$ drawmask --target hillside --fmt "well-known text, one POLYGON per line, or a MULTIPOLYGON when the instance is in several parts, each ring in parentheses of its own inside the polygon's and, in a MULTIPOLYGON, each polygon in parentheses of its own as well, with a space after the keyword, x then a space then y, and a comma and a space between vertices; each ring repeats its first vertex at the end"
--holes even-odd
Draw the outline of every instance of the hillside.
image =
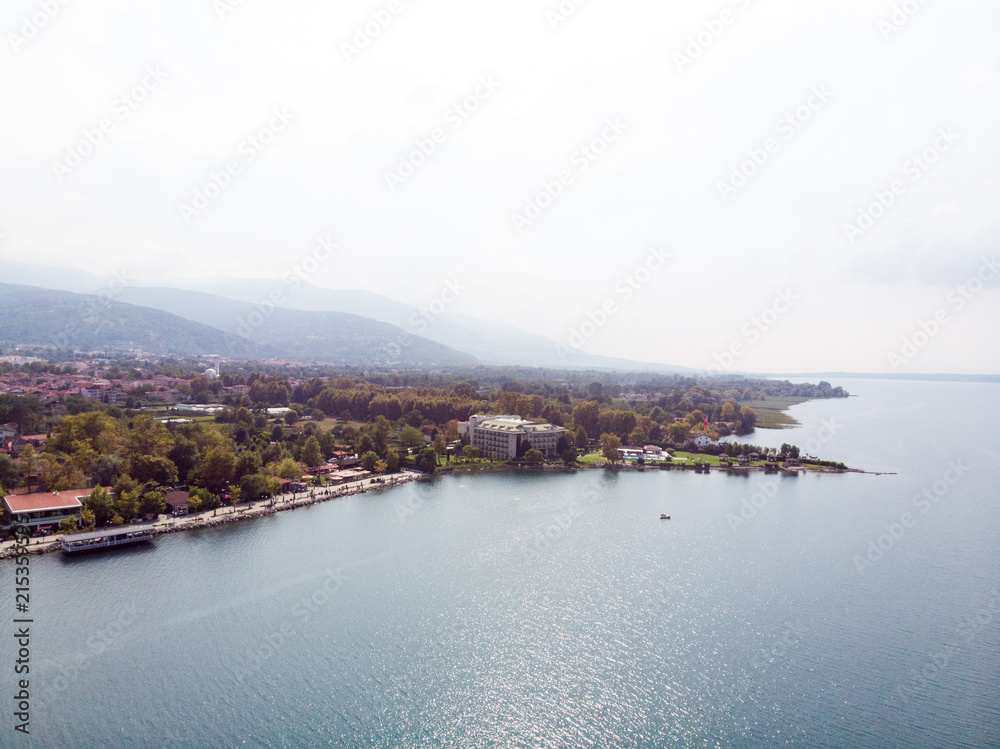
POLYGON ((8 284, 0 284, 0 342, 9 345, 36 345, 87 351, 119 351, 141 349, 147 352, 168 354, 222 354, 247 357, 251 352, 250 345, 238 337, 158 310, 126 304, 101 297, 8 284))
POLYGON ((196 354, 212 353, 235 357, 345 363, 398 362, 406 364, 474 364, 475 358, 418 336, 408 339, 398 327, 346 313, 314 313, 276 308, 263 315, 258 306, 205 294, 164 289, 127 288, 117 291, 114 299, 0 283, 0 342, 8 344, 46 345, 83 350, 126 350, 140 348, 151 353, 196 354))

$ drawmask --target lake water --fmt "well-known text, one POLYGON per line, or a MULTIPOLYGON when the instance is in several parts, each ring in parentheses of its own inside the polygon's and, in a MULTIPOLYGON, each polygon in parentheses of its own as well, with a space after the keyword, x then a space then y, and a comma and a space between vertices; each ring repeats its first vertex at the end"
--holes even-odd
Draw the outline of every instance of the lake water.
MULTIPOLYGON (((998 386, 844 379, 852 399, 806 403, 792 409, 802 427, 753 435, 755 444, 812 443, 822 456, 888 475, 733 476, 667 472, 452 476, 348 498, 221 529, 163 536, 148 547, 68 559, 53 555, 32 560, 32 709, 30 738, 12 731, 14 638, 2 636, 3 747, 564 747, 802 747, 1000 746, 1000 556, 997 488, 1000 475, 998 386)), ((13 630, 12 565, 2 561, 4 634, 13 630)))

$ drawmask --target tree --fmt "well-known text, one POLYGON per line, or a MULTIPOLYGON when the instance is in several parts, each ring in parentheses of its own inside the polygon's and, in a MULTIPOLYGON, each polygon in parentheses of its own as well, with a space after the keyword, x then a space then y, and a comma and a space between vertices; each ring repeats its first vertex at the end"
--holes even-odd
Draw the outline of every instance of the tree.
POLYGON ((437 455, 433 448, 427 447, 420 451, 417 457, 417 467, 424 473, 430 474, 435 471, 437 464, 437 455))
POLYGON ((361 455, 367 452, 375 451, 375 442, 371 435, 366 432, 361 435, 356 447, 357 454, 361 455))
POLYGON ((532 448, 526 451, 524 458, 525 462, 532 465, 544 462, 544 455, 540 450, 532 448))
POLYGON ((130 456, 136 456, 140 455, 160 457, 165 457, 173 446, 173 437, 164 425, 150 416, 143 413, 134 417, 125 439, 125 451, 130 456))
POLYGON ((560 456, 562 460, 566 465, 570 465, 576 463, 577 459, 577 452, 576 448, 568 448, 562 452, 560 456))
POLYGON ((385 473, 387 469, 387 464, 386 460, 378 459, 373 468, 374 472, 380 475, 385 473))
POLYGON ((360 457, 361 464, 366 471, 374 471, 375 466, 380 457, 372 450, 365 453, 360 457))
POLYGON ((29 494, 31 489, 31 479, 38 467, 38 462, 33 445, 24 445, 19 452, 20 466, 24 474, 24 478, 29 494))
MULTIPOLYGON (((119 494, 112 502, 113 514, 126 520, 130 520, 139 514, 139 502, 142 492, 138 489, 130 489, 119 494)), ((118 523, 123 522, 120 519, 118 523)))
POLYGON ((586 451, 588 440, 588 432, 581 426, 577 428, 574 437, 574 444, 576 448, 586 451))
POLYGON ((578 404, 573 411, 573 424, 578 430, 582 428, 588 433, 596 433, 598 428, 598 420, 600 409, 600 404, 596 399, 578 404))
POLYGON ((437 455, 444 457, 448 454, 448 447, 446 439, 443 434, 438 434, 434 439, 432 443, 432 447, 437 455))
POLYGON ((70 516, 72 517, 63 518, 59 524, 59 529, 61 533, 71 534, 78 531, 78 522, 76 516, 70 516))
POLYGON ((385 459, 386 469, 385 467, 385 472, 390 473, 398 473, 400 469, 400 455, 394 450, 389 451, 385 459))
POLYGON ((89 512, 93 518, 93 523, 99 525, 105 524, 115 513, 115 502, 106 490, 99 488, 94 488, 82 501, 85 510, 89 512))
POLYGON ((309 467, 315 467, 321 465, 323 460, 320 443, 318 439, 314 436, 310 436, 306 441, 302 449, 301 456, 302 461, 309 467))
POLYGON ((379 415, 370 423, 366 426, 372 436, 374 444, 374 449, 380 457, 386 454, 388 443, 388 438, 391 431, 391 424, 385 416, 379 415))
POLYGON ((399 438, 402 446, 406 448, 416 448, 424 445, 425 443, 423 432, 415 427, 411 426, 405 426, 401 429, 399 438))
POLYGON ((646 431, 637 426, 637 427, 633 429, 629 436, 629 443, 633 445, 640 446, 645 445, 648 436, 646 431))
POLYGON ((249 500, 258 499, 272 493, 271 489, 273 480, 264 474, 260 473, 246 474, 240 479, 239 490, 239 495, 249 500))
POLYGON ((17 467, 12 459, 7 454, 0 454, 0 486, 12 489, 20 486, 20 477, 17 467))
POLYGON ((299 479, 303 474, 303 470, 300 464, 290 457, 282 460, 275 470, 276 474, 279 478, 290 479, 299 479))
POLYGON ((141 454, 131 456, 129 462, 128 473, 140 483, 153 482, 162 486, 172 486, 177 483, 178 475, 177 466, 167 458, 141 454))
POLYGON ((92 531, 95 526, 95 515, 91 510, 84 508, 81 512, 82 531, 92 531))
POLYGON ((230 449, 221 446, 212 448, 204 454, 196 469, 197 478, 196 483, 216 493, 221 493, 233 479, 236 458, 230 449))
POLYGON ((458 419, 452 419, 447 422, 445 428, 445 439, 449 442, 453 442, 459 439, 458 428, 458 419))
POLYGON ((197 513, 201 509, 202 505, 202 501, 200 496, 196 495, 189 495, 188 500, 188 507, 189 513, 197 513))
POLYGON ((165 508, 164 494, 157 490, 150 490, 143 493, 139 500, 139 512, 145 515, 159 515, 165 508))
POLYGON ((671 441, 677 444, 683 444, 691 428, 687 422, 683 421, 676 421, 671 423, 667 427, 667 433, 671 441))
POLYGON ((618 463, 621 459, 621 454, 618 450, 621 446, 621 441, 619 436, 605 433, 598 439, 603 457, 613 463, 618 463))
POLYGON ((174 444, 168 453, 166 457, 170 459, 176 467, 179 481, 183 482, 187 481, 190 473, 196 465, 198 453, 198 447, 194 440, 179 435, 175 437, 174 444))
POLYGON ((239 481, 245 476, 255 474, 261 472, 262 464, 260 456, 255 450, 247 449, 238 454, 234 468, 234 480, 239 481))

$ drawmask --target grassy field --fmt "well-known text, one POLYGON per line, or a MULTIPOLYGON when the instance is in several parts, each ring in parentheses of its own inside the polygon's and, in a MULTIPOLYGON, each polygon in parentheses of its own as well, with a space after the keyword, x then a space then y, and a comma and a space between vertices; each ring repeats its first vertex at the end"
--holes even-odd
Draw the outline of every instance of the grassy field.
POLYGON ((800 397, 768 397, 767 399, 742 402, 741 405, 751 407, 757 414, 758 418, 756 426, 760 428, 782 429, 800 425, 798 421, 784 412, 790 407, 805 402, 811 399, 800 397))

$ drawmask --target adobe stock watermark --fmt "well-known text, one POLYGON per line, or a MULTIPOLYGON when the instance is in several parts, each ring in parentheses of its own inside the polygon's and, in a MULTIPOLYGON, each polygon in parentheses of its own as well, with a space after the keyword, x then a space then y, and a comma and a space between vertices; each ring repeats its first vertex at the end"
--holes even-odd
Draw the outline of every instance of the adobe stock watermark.
MULTIPOLYGON (((683 72, 685 68, 689 66, 726 33, 728 29, 738 18, 738 13, 729 8, 725 8, 717 15, 703 22, 701 30, 687 37, 687 44, 682 51, 674 51, 673 58, 679 72, 683 72)), ((751 4, 751 0, 733 0, 732 4, 741 12, 747 10, 751 4)))
MULTIPOLYGON (((236 675, 238 683, 245 684, 248 678, 254 675, 264 667, 264 662, 279 650, 295 634, 295 626, 292 620, 284 620, 278 629, 262 637, 258 643, 247 651, 250 663, 236 675)), ((322 610, 348 579, 340 566, 336 571, 326 570, 322 583, 310 594, 301 598, 292 610, 292 616, 303 624, 309 621, 312 615, 322 610)))
POLYGON ((601 500, 603 495, 595 482, 591 481, 579 496, 568 503, 565 508, 550 514, 548 520, 537 527, 522 550, 524 561, 530 566, 544 554, 550 551, 577 525, 588 509, 601 500))
POLYGON ((19 33, 13 31, 8 33, 8 39, 14 53, 19 53, 27 44, 38 36, 61 11, 62 7, 68 4, 70 0, 39 0, 38 5, 39 9, 28 16, 24 16, 18 29, 19 33))
POLYGON ((774 126, 778 137, 768 137, 760 145, 749 148, 746 152, 747 158, 732 166, 728 179, 716 181, 716 188, 725 203, 756 174, 776 154, 780 151, 783 142, 787 142, 832 98, 833 94, 825 85, 811 87, 809 95, 802 104, 785 112, 774 126))
POLYGON ((460 279, 446 279, 443 289, 428 303, 420 306, 417 311, 411 314, 408 320, 408 328, 397 335, 396 341, 389 343, 384 350, 388 362, 398 361, 404 349, 412 344, 414 335, 421 335, 428 330, 430 326, 446 314, 449 308, 461 298, 469 289, 460 279))
POLYGON ((83 296, 73 315, 71 315, 66 325, 56 335, 53 341, 56 348, 70 348, 72 337, 84 332, 84 327, 81 321, 91 318, 99 312, 98 307, 100 300, 112 301, 124 289, 132 285, 135 279, 130 278, 124 268, 113 272, 109 281, 102 287, 92 294, 83 296))
POLYGON ((341 42, 340 49, 347 63, 351 64, 355 60, 392 24, 394 20, 404 9, 404 3, 400 0, 389 0, 385 7, 374 10, 370 13, 370 18, 355 27, 349 41, 341 42))
MULTIPOLYGON (((319 238, 306 258, 282 273, 282 280, 287 287, 287 292, 294 292, 306 281, 341 248, 329 235, 319 238)), ((250 338, 253 332, 264 324, 275 312, 278 308, 287 302, 286 289, 275 287, 265 298, 254 303, 255 309, 246 316, 238 319, 235 332, 243 338, 250 338)))
POLYGON ((903 175, 909 178, 908 182, 901 179, 894 180, 884 189, 878 189, 873 192, 874 201, 858 209, 858 217, 852 222, 845 222, 842 226, 848 241, 852 245, 876 224, 906 191, 909 185, 918 182, 926 173, 958 140, 958 136, 950 126, 938 130, 933 141, 929 146, 905 161, 902 166, 903 175))
MULTIPOLYGON (((781 478, 772 474, 765 478, 760 487, 750 496, 741 498, 739 513, 727 513, 726 519, 734 533, 756 518, 778 492, 781 478)), ((844 427, 833 419, 824 419, 821 425, 802 447, 815 457, 817 457, 823 445, 830 441, 844 427)))
POLYGON ((385 181, 391 192, 395 192, 404 182, 415 174, 450 136, 460 128, 482 105, 493 97, 500 85, 491 74, 479 76, 476 87, 468 94, 463 96, 445 111, 442 117, 443 125, 435 127, 425 137, 416 139, 413 150, 399 158, 395 169, 384 173, 385 181))
POLYGON ((808 633, 808 629, 803 626, 798 622, 791 623, 785 622, 784 629, 781 635, 774 638, 775 642, 769 646, 756 650, 751 660, 751 667, 756 670, 765 670, 777 661, 785 659, 804 637, 808 633))
POLYGON ((653 246, 635 268, 620 278, 614 285, 612 291, 603 301, 594 308, 586 311, 584 320, 570 328, 568 336, 568 348, 557 342, 556 348, 562 361, 568 356, 582 349, 621 309, 621 305, 632 299, 635 294, 651 281, 655 274, 663 268, 673 256, 661 246, 653 246))
POLYGON ((740 333, 746 340, 739 339, 732 341, 726 349, 713 355, 715 362, 707 367, 707 373, 731 372, 737 360, 746 354, 748 350, 747 346, 751 346, 757 343, 765 333, 769 330, 792 308, 799 297, 788 288, 777 292, 771 304, 744 324, 740 329, 740 333))
POLYGON ((85 128, 80 139, 73 144, 66 147, 63 159, 52 162, 52 168, 55 176, 60 183, 94 153, 97 148, 115 131, 116 126, 128 118, 148 97, 153 91, 157 90, 168 75, 160 65, 151 65, 146 67, 144 75, 136 85, 115 98, 110 108, 110 114, 101 118, 93 127, 85 128))
POLYGON ((886 556, 905 536, 909 530, 916 526, 920 518, 927 515, 942 499, 948 496, 951 491, 971 469, 960 460, 948 461, 948 468, 941 476, 912 497, 911 502, 915 512, 903 512, 897 521, 884 524, 884 532, 875 537, 870 538, 866 550, 862 553, 855 555, 852 560, 859 574, 863 575, 886 556))
POLYGON ((536 530, 531 543, 522 550, 527 564, 532 564, 543 553, 549 550, 553 544, 558 542, 571 527, 575 521, 583 516, 583 510, 578 502, 572 501, 565 511, 553 514, 550 522, 536 530))
POLYGON ((953 664, 967 646, 973 642, 985 628, 994 623, 1000 612, 1000 591, 994 588, 989 602, 977 613, 965 617, 953 630, 954 639, 950 639, 942 644, 939 650, 928 650, 923 666, 911 670, 912 676, 907 684, 897 686, 894 693, 906 705, 934 685, 935 680, 943 674, 949 666, 953 664))
POLYGON ((208 178, 203 184, 195 188, 190 202, 183 202, 178 206, 181 216, 187 224, 201 214, 230 187, 234 180, 242 171, 245 166, 251 163, 276 140, 278 134, 283 133, 295 118, 285 107, 272 109, 272 114, 267 123, 241 142, 237 151, 237 157, 228 160, 220 169, 210 171, 208 178))
POLYGON ((53 677, 46 677, 42 682, 42 693, 36 703, 36 711, 44 714, 56 696, 67 689, 73 682, 82 677, 89 680, 92 676, 92 663, 117 644, 121 638, 136 622, 143 611, 134 602, 124 606, 108 624, 98 631, 90 635, 82 645, 75 648, 73 654, 59 663, 56 673, 53 677))
POLYGON ((964 282, 953 287, 946 296, 947 306, 939 307, 929 319, 918 320, 917 329, 903 338, 899 350, 888 352, 888 361, 893 370, 897 372, 919 355, 952 319, 952 312, 960 312, 978 294, 985 288, 986 284, 995 279, 1000 269, 1000 261, 995 253, 991 258, 983 257, 979 270, 964 282))
POLYGON ((616 117, 606 117, 602 131, 585 144, 573 151, 568 168, 560 170, 553 179, 542 181, 539 191, 525 199, 523 213, 513 212, 510 216, 511 222, 519 235, 532 224, 559 198, 564 195, 568 187, 574 183, 575 178, 588 170, 624 133, 629 126, 616 117))
POLYGON ((587 0, 559 0, 561 1, 546 10, 545 17, 549 25, 550 30, 556 31, 560 25, 565 24, 577 11, 581 7, 587 3, 587 0))
POLYGON ((895 3, 892 7, 892 12, 888 17, 879 21, 878 26, 880 32, 884 40, 888 40, 891 36, 902 29, 919 11, 930 0, 903 0, 903 2, 895 3))
POLYGON ((214 9, 220 21, 225 21, 226 15, 233 12, 243 4, 245 0, 214 0, 214 9))

